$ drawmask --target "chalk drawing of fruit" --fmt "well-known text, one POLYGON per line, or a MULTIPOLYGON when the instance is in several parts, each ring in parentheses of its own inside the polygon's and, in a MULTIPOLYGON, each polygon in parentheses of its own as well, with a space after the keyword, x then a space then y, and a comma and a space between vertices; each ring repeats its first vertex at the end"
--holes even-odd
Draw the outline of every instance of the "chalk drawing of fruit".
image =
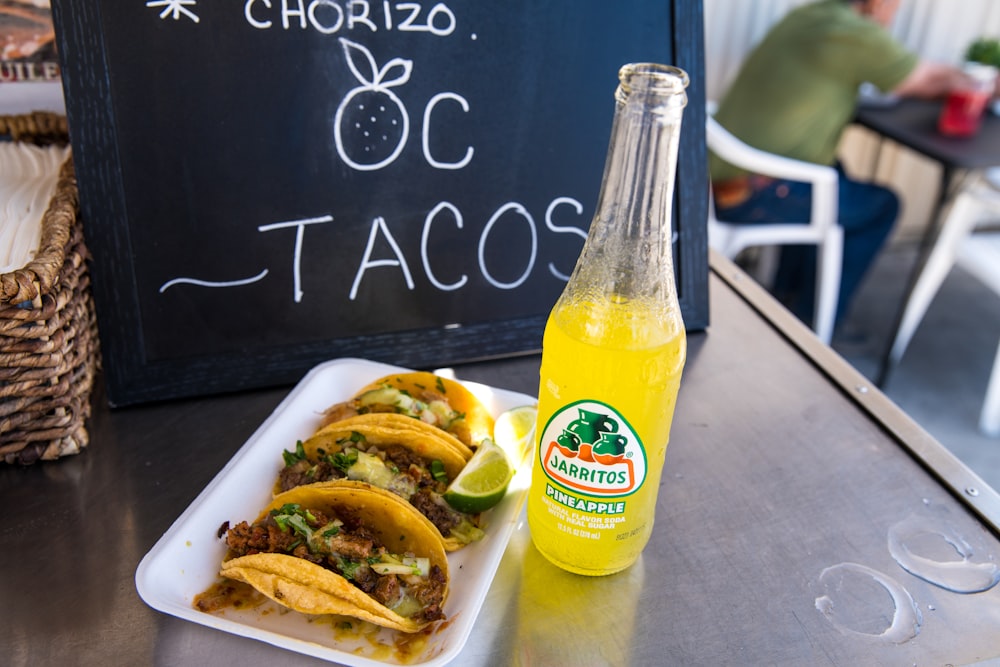
POLYGON ((364 171, 377 170, 393 162, 403 150, 409 131, 409 118, 404 104, 391 89, 405 84, 409 80, 413 61, 395 57, 379 68, 372 53, 362 45, 344 38, 340 38, 349 68, 361 85, 350 90, 338 107, 334 119, 334 130, 336 146, 339 156, 351 167, 364 171))

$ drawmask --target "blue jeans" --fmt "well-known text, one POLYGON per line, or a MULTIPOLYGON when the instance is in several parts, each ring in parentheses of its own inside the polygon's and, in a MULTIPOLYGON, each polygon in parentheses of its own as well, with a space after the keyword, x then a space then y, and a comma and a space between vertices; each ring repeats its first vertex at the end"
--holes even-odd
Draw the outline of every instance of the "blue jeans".
MULTIPOLYGON (((894 192, 882 186, 850 179, 838 164, 839 185, 838 196, 838 223, 844 230, 843 264, 836 322, 841 323, 863 278, 890 234, 899 212, 899 200, 894 192)), ((718 220, 748 224, 801 221, 810 219, 811 184, 793 181, 776 180, 756 190, 748 200, 728 208, 716 208, 718 220)), ((779 265, 771 291, 775 297, 805 323, 813 322, 816 264, 816 247, 812 244, 781 247, 779 265)))

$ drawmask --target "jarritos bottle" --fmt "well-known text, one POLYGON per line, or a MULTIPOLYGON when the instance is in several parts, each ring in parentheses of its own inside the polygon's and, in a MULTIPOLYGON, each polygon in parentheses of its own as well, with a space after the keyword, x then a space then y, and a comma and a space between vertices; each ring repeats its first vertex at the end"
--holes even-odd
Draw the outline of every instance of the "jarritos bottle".
POLYGON ((659 484, 686 351, 685 331, 677 298, 672 257, 671 217, 678 144, 688 76, 681 69, 657 64, 628 64, 620 69, 612 131, 601 191, 588 237, 569 282, 547 320, 543 342, 539 394, 536 452, 527 512, 533 543, 548 560, 568 571, 586 575, 607 575, 627 568, 639 557, 651 534, 659 484))

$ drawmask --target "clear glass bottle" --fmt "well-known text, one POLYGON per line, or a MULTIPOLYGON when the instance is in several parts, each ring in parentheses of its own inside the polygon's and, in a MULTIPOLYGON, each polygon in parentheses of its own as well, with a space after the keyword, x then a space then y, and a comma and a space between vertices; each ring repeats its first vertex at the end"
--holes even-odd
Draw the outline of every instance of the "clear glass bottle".
POLYGON ((548 318, 543 339, 536 449, 527 515, 534 544, 546 558, 565 570, 588 575, 605 575, 625 569, 639 557, 651 534, 660 478, 686 352, 686 337, 677 297, 672 257, 672 212, 677 153, 688 78, 683 69, 657 64, 627 64, 620 69, 614 120, 600 196, 587 239, 570 280, 548 318))

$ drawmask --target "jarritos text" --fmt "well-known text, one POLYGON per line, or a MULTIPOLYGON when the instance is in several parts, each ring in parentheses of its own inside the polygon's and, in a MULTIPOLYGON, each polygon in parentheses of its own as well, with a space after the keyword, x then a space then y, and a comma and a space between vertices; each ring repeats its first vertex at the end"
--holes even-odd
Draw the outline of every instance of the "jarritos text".
POLYGON ((610 406, 596 401, 581 401, 565 406, 555 413, 546 425, 540 440, 539 454, 544 472, 554 482, 570 490, 597 497, 617 497, 630 495, 641 487, 647 472, 646 454, 641 441, 625 418, 610 406))

